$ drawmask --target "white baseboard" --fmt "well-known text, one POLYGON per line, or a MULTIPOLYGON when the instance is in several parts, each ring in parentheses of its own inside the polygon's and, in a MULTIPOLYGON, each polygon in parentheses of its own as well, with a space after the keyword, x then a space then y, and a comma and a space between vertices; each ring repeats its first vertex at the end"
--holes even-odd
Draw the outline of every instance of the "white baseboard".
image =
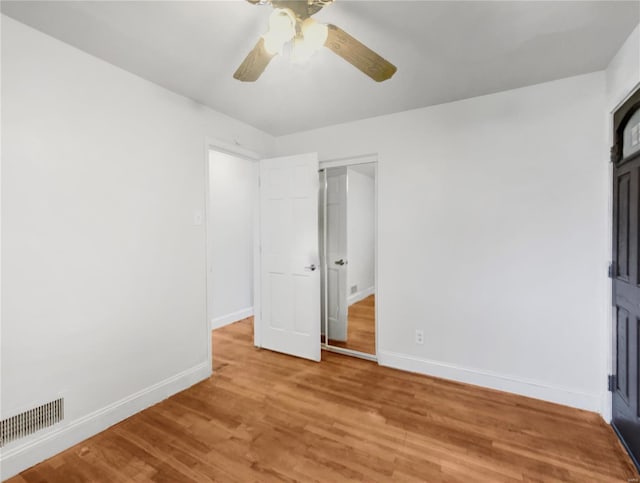
POLYGON ((63 451, 76 444, 141 411, 211 376, 210 363, 204 362, 98 410, 80 418, 69 422, 53 431, 47 432, 36 438, 15 447, 10 447, 17 442, 9 444, 7 448, 3 448, 0 458, 0 480, 3 481, 40 462, 63 451))
POLYGON ((217 329, 225 326, 237 321, 244 319, 248 317, 253 316, 254 312, 253 307, 249 307, 220 317, 215 318, 211 320, 211 330, 217 329))
POLYGON ((591 394, 582 392, 569 388, 558 387, 486 371, 466 368, 446 363, 424 359, 413 356, 387 351, 379 351, 378 356, 378 361, 380 365, 397 369, 484 387, 517 394, 603 414, 602 404, 603 398, 602 394, 591 394))
POLYGON ((349 296, 348 297, 347 301, 349 306, 362 300, 375 293, 375 287, 371 287, 366 289, 365 289, 349 296))

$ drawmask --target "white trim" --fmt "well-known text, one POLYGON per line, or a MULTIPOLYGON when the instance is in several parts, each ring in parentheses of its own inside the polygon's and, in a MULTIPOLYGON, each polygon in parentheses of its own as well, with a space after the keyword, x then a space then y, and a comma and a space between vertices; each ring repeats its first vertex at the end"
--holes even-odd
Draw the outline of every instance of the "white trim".
POLYGON ((261 297, 262 293, 261 278, 261 266, 262 262, 261 241, 261 215, 260 198, 261 194, 260 173, 260 161, 256 161, 254 184, 254 208, 253 212, 254 218, 253 234, 254 238, 253 265, 253 301, 254 321, 253 325, 254 331, 254 347, 262 348, 262 321, 261 312, 262 302, 261 297))
POLYGON ((74 445, 139 412, 203 380, 207 379, 210 375, 209 363, 204 362, 142 390, 80 418, 65 424, 54 430, 13 448, 11 443, 4 448, 0 457, 0 479, 5 480, 34 465, 69 448, 74 445))
POLYGON ((381 260, 379 247, 380 219, 380 212, 379 208, 380 204, 380 192, 379 185, 380 174, 377 153, 375 156, 375 176, 374 180, 375 188, 375 217, 374 221, 375 231, 375 256, 374 279, 375 311, 375 349, 376 357, 378 356, 380 349, 379 337, 381 324, 380 323, 380 304, 383 298, 380 294, 380 290, 379 286, 380 282, 379 273, 380 262, 381 260))
POLYGON ((207 155, 209 150, 213 150, 218 152, 222 152, 230 155, 254 161, 260 160, 262 156, 258 153, 243 146, 237 143, 235 144, 229 143, 225 141, 213 138, 207 137, 205 141, 207 150, 207 155))
POLYGON ((217 329, 252 316, 254 311, 253 307, 249 307, 244 309, 212 319, 211 322, 211 330, 217 329))
MULTIPOLYGON (((609 424, 612 419, 612 393, 608 391, 608 375, 613 373, 616 345, 614 334, 614 326, 615 310, 613 298, 613 279, 603 276, 605 292, 604 309, 603 307, 605 331, 603 335, 604 347, 603 373, 601 375, 602 386, 605 393, 602 400, 601 413, 602 418, 609 424)), ((610 156, 610 137, 613 132, 613 112, 608 114, 606 121, 605 145, 603 147, 603 157, 606 173, 605 177, 607 198, 607 217, 606 221, 607 231, 606 236, 607 240, 605 258, 607 265, 613 261, 613 174, 614 168, 613 163, 609 162, 610 156)), ((606 274, 610 266, 602 266, 602 274, 606 274)))
POLYGON ((323 349, 327 345, 329 333, 328 308, 328 279, 327 275, 328 271, 327 260, 327 218, 326 214, 327 198, 327 190, 328 184, 326 170, 320 168, 319 171, 320 180, 323 184, 319 187, 322 197, 321 204, 318 208, 318 216, 322 215, 322 242, 320 257, 323 262, 321 265, 321 318, 321 327, 324 327, 321 331, 321 337, 324 335, 323 349))
POLYGON ((363 300, 371 295, 375 294, 375 288, 373 286, 355 293, 349 296, 347 300, 349 306, 350 306, 358 302, 363 300))
POLYGON ((355 165, 364 164, 377 163, 378 159, 377 154, 365 154, 365 155, 327 160, 319 162, 319 169, 324 169, 336 167, 352 166, 355 165))
POLYGON ((210 187, 210 153, 212 148, 209 140, 205 138, 204 155, 204 166, 205 184, 204 189, 205 201, 204 205, 205 233, 205 322, 205 331, 204 335, 207 345, 207 358, 209 365, 209 371, 213 373, 212 337, 209 320, 212 309, 209 302, 210 281, 211 259, 212 259, 211 252, 212 228, 210 202, 211 198, 210 187))
POLYGON ((631 96, 635 94, 636 90, 640 89, 640 82, 637 82, 631 89, 608 113, 612 116, 631 96))
POLYGON ((377 356, 363 352, 345 348, 330 345, 323 343, 322 345, 322 349, 327 351, 359 358, 362 359, 377 362, 377 356))
POLYGON ((555 386, 487 371, 462 367, 456 365, 383 350, 378 355, 378 361, 380 365, 397 369, 455 381, 507 392, 590 411, 600 412, 602 407, 603 394, 589 394, 571 388, 555 386))

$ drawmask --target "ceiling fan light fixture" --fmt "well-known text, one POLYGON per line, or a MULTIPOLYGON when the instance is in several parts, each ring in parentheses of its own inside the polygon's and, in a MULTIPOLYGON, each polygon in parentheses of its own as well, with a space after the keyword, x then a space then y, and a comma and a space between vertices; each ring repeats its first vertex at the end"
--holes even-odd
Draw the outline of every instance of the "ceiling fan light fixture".
POLYGON ((377 82, 381 82, 389 79, 398 71, 396 67, 378 54, 340 28, 332 24, 320 24, 309 18, 334 1, 332 0, 246 0, 253 4, 269 4, 275 8, 269 18, 269 28, 245 57, 233 76, 243 82, 255 82, 275 56, 283 53, 284 46, 294 39, 291 58, 295 63, 302 64, 309 60, 318 50, 325 47, 377 82))
POLYGON ((310 18, 307 18, 302 22, 300 30, 301 34, 296 36, 294 42, 292 60, 298 64, 304 64, 308 62, 312 56, 324 46, 328 35, 328 26, 321 24, 310 18))
POLYGON ((277 36, 271 33, 272 32, 268 32, 262 36, 264 48, 268 54, 272 56, 278 54, 282 54, 284 44, 288 41, 277 36))
POLYGON ((296 33, 296 19, 294 14, 289 8, 275 8, 269 18, 269 33, 287 40, 288 41, 294 37, 296 33))
POLYGON ((269 17, 269 29, 267 33, 262 36, 265 50, 271 55, 282 54, 283 46, 295 36, 296 32, 296 21, 293 12, 289 9, 275 9, 269 17))
POLYGON ((306 39, 300 36, 297 36, 294 41, 293 49, 291 58, 294 63, 299 64, 306 64, 310 59, 316 51, 306 39))
POLYGON ((303 21, 301 28, 302 34, 304 38, 304 41, 313 52, 320 50, 324 45, 328 36, 328 29, 327 25, 319 23, 310 17, 303 21))

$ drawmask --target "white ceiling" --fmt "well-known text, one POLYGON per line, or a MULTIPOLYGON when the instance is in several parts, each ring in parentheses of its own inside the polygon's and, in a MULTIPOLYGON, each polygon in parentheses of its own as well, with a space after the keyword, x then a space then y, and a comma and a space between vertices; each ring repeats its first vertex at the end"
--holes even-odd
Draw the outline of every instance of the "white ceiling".
POLYGON ((338 0, 314 16, 317 20, 336 24, 394 63, 399 70, 391 80, 377 84, 325 48, 304 67, 292 65, 285 56, 275 58, 257 83, 241 83, 231 76, 266 27, 271 7, 252 5, 244 1, 43 1, 2 1, 1 8, 3 13, 151 81, 277 136, 283 134, 477 96, 603 69, 640 19, 639 1, 529 1, 368 1, 338 0))

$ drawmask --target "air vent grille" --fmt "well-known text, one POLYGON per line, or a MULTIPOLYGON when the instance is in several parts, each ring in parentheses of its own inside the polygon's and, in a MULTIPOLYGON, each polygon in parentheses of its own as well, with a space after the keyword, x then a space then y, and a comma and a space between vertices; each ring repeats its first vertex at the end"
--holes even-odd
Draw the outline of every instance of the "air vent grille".
POLYGON ((0 447, 12 441, 25 437, 42 429, 53 425, 63 420, 64 416, 64 399, 60 398, 11 417, 0 421, 0 447))

